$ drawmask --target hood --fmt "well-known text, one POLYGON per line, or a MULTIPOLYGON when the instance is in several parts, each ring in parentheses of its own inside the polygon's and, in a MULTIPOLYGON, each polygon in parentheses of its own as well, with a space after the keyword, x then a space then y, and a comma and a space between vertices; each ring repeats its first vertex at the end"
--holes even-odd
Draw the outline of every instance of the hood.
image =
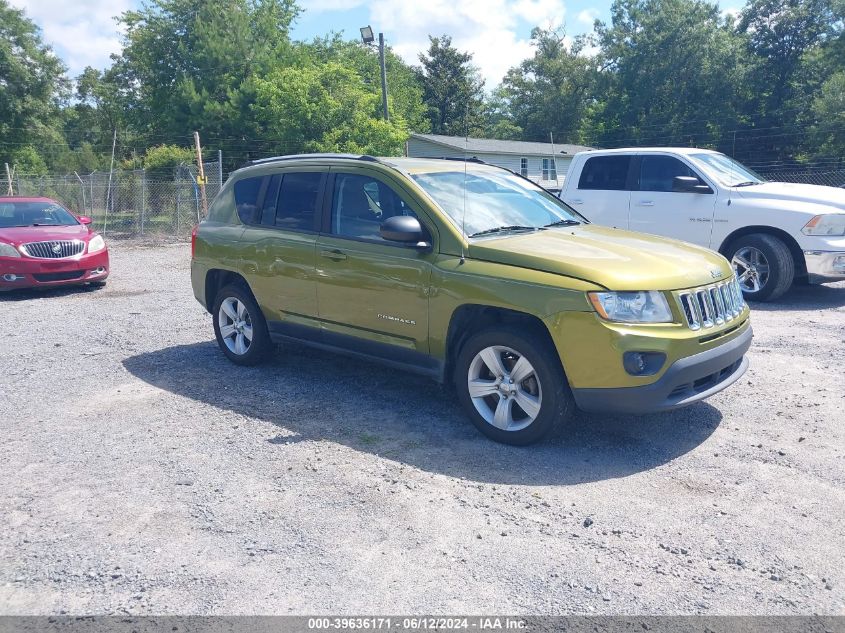
POLYGON ((757 185, 732 189, 735 194, 743 198, 756 199, 776 199, 782 201, 804 202, 832 206, 845 211, 845 188, 806 184, 773 182, 768 182, 757 185))
POLYGON ((17 245, 24 243, 43 241, 62 240, 72 240, 76 239, 85 240, 92 234, 85 225, 78 224, 67 226, 33 226, 0 228, 0 241, 17 245))
POLYGON ((469 244, 469 253, 472 258, 563 275, 593 282, 610 290, 675 290, 703 285, 729 277, 733 272, 727 260, 716 252, 688 243, 661 237, 595 225, 580 225, 571 227, 552 228, 531 233, 484 239, 469 244))

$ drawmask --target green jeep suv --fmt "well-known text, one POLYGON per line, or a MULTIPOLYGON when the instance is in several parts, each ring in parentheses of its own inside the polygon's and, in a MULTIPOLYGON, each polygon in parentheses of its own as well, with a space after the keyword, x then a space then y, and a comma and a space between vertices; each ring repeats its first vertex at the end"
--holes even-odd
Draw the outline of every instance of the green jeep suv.
POLYGON ((561 426, 577 407, 588 410, 640 413, 668 410, 702 400, 736 381, 745 372, 752 333, 748 311, 730 264, 718 253, 686 243, 592 224, 553 195, 508 170, 472 161, 333 155, 299 155, 259 160, 233 174, 212 204, 208 217, 195 230, 192 249, 192 281, 195 297, 212 314, 216 338, 223 353, 236 364, 252 365, 266 358, 276 340, 292 340, 381 362, 452 384, 475 427, 494 440, 514 444, 533 443, 561 426))

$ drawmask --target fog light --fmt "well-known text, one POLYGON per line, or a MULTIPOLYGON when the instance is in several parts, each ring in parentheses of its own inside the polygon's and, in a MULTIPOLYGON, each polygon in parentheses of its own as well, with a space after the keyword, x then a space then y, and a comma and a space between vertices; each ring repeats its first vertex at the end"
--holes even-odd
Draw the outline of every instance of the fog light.
POLYGON ((91 271, 90 276, 96 276, 104 274, 106 272, 104 267, 99 267, 91 271))
POLYGON ((23 280, 24 278, 23 276, 19 276, 14 274, 4 274, 2 278, 3 278, 4 281, 9 282, 14 282, 18 280, 23 280))
POLYGON ((637 376, 645 376, 652 375, 658 372, 664 364, 666 357, 665 353, 655 352, 625 352, 623 355, 623 366, 627 373, 637 376))

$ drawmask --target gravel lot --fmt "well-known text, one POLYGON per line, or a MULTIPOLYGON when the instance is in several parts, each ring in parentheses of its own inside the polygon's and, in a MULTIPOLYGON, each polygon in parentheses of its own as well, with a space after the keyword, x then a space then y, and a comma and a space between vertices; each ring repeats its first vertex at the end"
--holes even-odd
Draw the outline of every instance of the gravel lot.
POLYGON ((465 419, 452 395, 416 376, 300 347, 287 347, 267 366, 245 369, 229 364, 214 344, 211 321, 189 291, 189 246, 146 247, 119 245, 112 247, 113 275, 103 290, 75 289, 0 297, 0 614, 266 614, 365 613, 845 614, 845 284, 795 289, 776 305, 752 306, 755 335, 749 373, 729 391, 680 412, 642 417, 580 415, 570 436, 524 449, 487 442, 465 419))

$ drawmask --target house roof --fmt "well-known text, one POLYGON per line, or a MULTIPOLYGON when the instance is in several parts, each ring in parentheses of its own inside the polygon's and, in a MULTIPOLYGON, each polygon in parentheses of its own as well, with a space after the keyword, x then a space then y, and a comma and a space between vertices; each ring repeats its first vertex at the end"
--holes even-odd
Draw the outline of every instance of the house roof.
POLYGON ((555 155, 572 155, 578 152, 594 149, 590 147, 563 143, 551 143, 472 138, 441 135, 412 133, 411 138, 428 141, 452 149, 476 153, 525 155, 550 156, 553 150, 555 155))

